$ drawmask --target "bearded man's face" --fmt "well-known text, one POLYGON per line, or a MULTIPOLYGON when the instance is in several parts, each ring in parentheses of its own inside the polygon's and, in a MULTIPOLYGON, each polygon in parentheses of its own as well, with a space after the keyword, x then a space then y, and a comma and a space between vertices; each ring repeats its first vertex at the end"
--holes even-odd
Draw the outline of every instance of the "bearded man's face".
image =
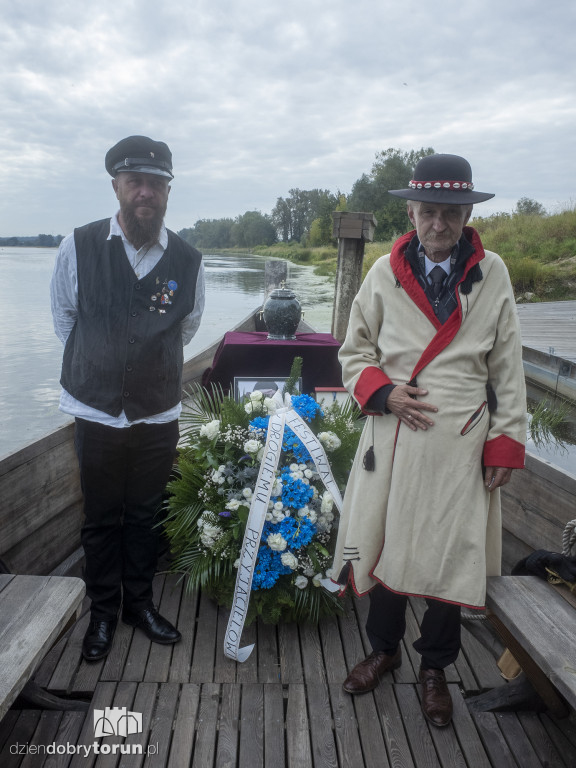
POLYGON ((152 245, 157 241, 165 214, 170 190, 168 178, 154 174, 130 172, 120 172, 112 181, 115 192, 120 204, 120 223, 127 238, 136 249, 148 244, 152 245))

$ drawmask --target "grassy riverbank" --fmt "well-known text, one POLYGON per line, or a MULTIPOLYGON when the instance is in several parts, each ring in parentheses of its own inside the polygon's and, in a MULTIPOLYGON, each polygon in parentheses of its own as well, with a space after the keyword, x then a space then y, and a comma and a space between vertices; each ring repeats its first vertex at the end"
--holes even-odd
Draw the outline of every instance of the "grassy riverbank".
MULTIPOLYGON (((509 270, 515 293, 519 301, 550 301, 576 299, 576 209, 549 216, 538 216, 499 214, 486 218, 475 219, 471 223, 480 233, 485 248, 497 252, 504 260, 509 270)), ((295 263, 313 265, 317 274, 333 274, 337 269, 337 247, 309 248, 296 243, 282 243, 269 247, 257 247, 251 251, 266 256, 285 259, 295 263)), ((365 248, 364 273, 368 270, 379 256, 389 252, 393 241, 385 242, 367 243, 365 248)))

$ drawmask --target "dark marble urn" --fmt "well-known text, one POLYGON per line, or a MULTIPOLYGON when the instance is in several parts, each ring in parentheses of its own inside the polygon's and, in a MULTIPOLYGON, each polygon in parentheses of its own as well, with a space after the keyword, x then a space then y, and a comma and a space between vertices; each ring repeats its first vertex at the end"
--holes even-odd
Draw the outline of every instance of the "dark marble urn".
POLYGON ((268 333, 268 339, 277 340, 296 339, 295 333, 302 315, 300 303, 292 290, 282 287, 272 291, 263 306, 263 317, 268 333))

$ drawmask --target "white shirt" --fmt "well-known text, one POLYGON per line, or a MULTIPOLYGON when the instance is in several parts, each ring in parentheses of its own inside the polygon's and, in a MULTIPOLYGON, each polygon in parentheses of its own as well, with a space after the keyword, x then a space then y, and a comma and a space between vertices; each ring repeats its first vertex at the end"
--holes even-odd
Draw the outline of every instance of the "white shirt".
POLYGON ((451 256, 448 256, 446 260, 438 263, 432 262, 425 254, 425 269, 427 278, 434 267, 439 266, 449 275, 451 271, 451 256))
MULTIPOLYGON (((74 237, 73 233, 68 235, 62 240, 57 256, 50 287, 52 316, 56 335, 65 344, 76 322, 78 314, 78 284, 77 261, 74 237)), ((115 417, 91 407, 79 401, 63 389, 60 398, 60 410, 70 415, 121 429, 137 423, 164 423, 177 419, 181 412, 181 403, 164 412, 130 422, 124 412, 115 417)), ((139 279, 151 272, 161 258, 168 244, 168 233, 163 223, 157 243, 148 249, 145 245, 138 250, 128 241, 118 221, 118 213, 110 221, 110 232, 107 239, 117 235, 121 237, 127 257, 136 275, 139 279)), ((182 346, 188 344, 198 330, 205 304, 205 284, 203 264, 201 262, 197 278, 194 310, 182 322, 182 346)))

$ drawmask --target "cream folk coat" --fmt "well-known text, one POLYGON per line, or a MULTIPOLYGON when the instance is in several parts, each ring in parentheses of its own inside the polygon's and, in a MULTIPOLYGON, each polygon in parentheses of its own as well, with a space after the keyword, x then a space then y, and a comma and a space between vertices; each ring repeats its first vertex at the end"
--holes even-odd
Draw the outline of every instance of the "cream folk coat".
POLYGON ((414 232, 399 238, 390 255, 381 257, 367 275, 353 304, 347 336, 340 352, 344 384, 363 408, 373 393, 386 383, 403 384, 417 377, 417 385, 429 391, 424 400, 438 407, 433 428, 413 432, 392 414, 368 416, 345 495, 334 561, 336 575, 347 565, 348 578, 357 594, 365 593, 378 582, 399 593, 431 597, 475 608, 484 607, 486 576, 500 574, 501 546, 500 490, 489 493, 483 483, 483 466, 523 467, 526 430, 526 403, 520 335, 514 298, 506 267, 498 255, 484 250, 476 231, 467 226, 464 232, 475 248, 466 269, 479 262, 484 277, 467 296, 458 292, 458 308, 443 326, 438 322, 403 253, 414 232), (488 413, 486 386, 489 381, 499 402, 495 413, 488 413), (363 469, 363 456, 372 444, 375 452, 375 472, 363 469))

